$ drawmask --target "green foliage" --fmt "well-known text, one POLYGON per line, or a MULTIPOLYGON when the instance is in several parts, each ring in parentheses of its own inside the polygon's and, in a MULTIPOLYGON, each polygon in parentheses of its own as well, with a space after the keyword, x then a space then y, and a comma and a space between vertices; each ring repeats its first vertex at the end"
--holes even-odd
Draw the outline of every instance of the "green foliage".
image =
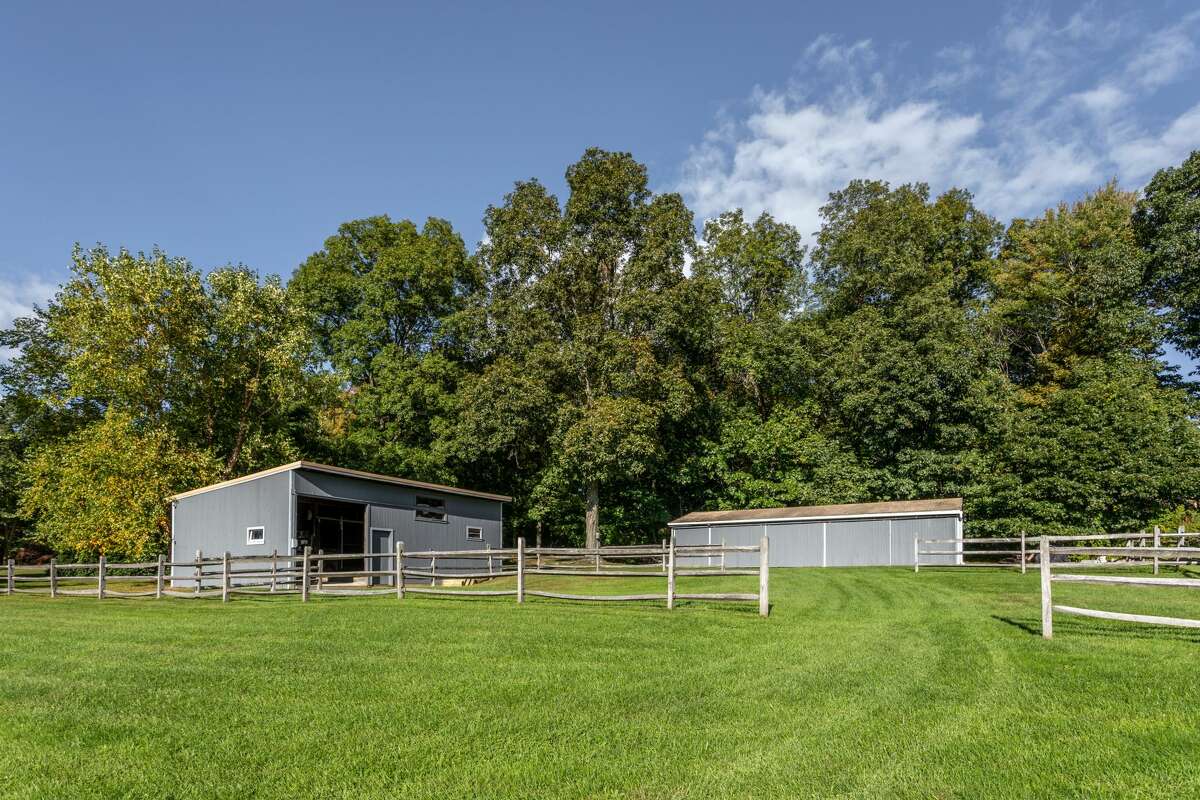
POLYGON ((130 414, 111 410, 104 418, 53 443, 34 450, 22 466, 23 491, 20 500, 20 513, 35 521, 33 539, 65 556, 92 561, 102 554, 112 559, 145 560, 165 551, 170 538, 169 511, 164 499, 170 494, 214 481, 220 473, 220 462, 206 451, 188 449, 163 427, 140 428, 130 414))
POLYGON ((832 423, 831 432, 874 472, 873 491, 883 499, 960 495, 978 479, 985 466, 987 445, 1004 410, 1007 387, 998 370, 1000 350, 986 332, 983 292, 998 231, 997 223, 974 207, 968 194, 953 190, 930 202, 928 188, 922 185, 889 189, 885 184, 856 182, 843 192, 834 193, 822 212, 826 220, 812 258, 822 307, 817 313, 815 396, 832 423))
MULTIPOLYGON (((661 467, 667 426, 690 414, 696 393, 689 379, 678 335, 687 314, 684 263, 692 248, 692 217, 677 195, 651 195, 644 167, 625 154, 592 149, 566 171, 570 195, 564 208, 536 182, 519 183, 501 207, 490 208, 485 218, 489 240, 478 253, 488 279, 487 324, 477 348, 490 359, 505 359, 538 388, 532 393, 547 405, 530 411, 530 424, 542 426, 547 440, 530 468, 530 497, 538 499, 528 512, 533 519, 585 495, 596 499, 602 486, 646 475, 661 467)), ((471 391, 464 412, 472 427, 496 430, 506 425, 497 419, 512 406, 505 398, 471 391)), ((595 542, 600 532, 594 524, 587 531, 588 542, 595 542)), ((490 451, 490 459, 512 459, 512 453, 490 451)))
POLYGON ((452 480, 437 438, 453 411, 455 394, 463 373, 462 321, 471 295, 481 282, 476 263, 468 257, 462 240, 445 220, 429 219, 422 230, 408 220, 397 222, 381 216, 346 223, 297 269, 289 287, 310 312, 322 360, 328 364, 347 393, 339 402, 345 409, 344 427, 333 446, 337 460, 371 469, 431 480, 452 480))
POLYGON ((972 495, 968 506, 977 532, 1011 535, 1022 529, 1041 532, 1136 531, 1195 496, 1200 483, 1200 432, 1190 417, 1191 405, 1184 392, 1160 386, 1149 364, 1093 360, 1080 365, 1063 385, 1051 385, 1025 395, 1013 415, 1011 428, 997 449, 992 477, 972 495))
POLYGON ((20 322, 13 337, 24 355, 7 377, 9 385, 38 395, 49 408, 92 407, 126 414, 140 425, 167 428, 186 446, 211 450, 222 457, 225 474, 232 475, 274 463, 294 452, 288 433, 289 413, 303 396, 306 367, 311 350, 305 318, 275 277, 263 282, 245 268, 217 269, 204 277, 183 259, 172 259, 157 250, 149 256, 98 249, 74 252, 73 275, 42 314, 20 322))
MULTIPOLYGON (((506 534, 586 543, 656 540, 666 521, 689 510, 965 495, 973 532, 1070 531, 1139 527, 1192 514, 1200 499, 1195 398, 1161 358, 1164 341, 1200 354, 1200 153, 1154 177, 1141 200, 1113 185, 1004 229, 960 189, 932 197, 927 185, 855 181, 831 195, 811 250, 795 229, 764 214, 752 220, 736 209, 707 221, 698 240, 692 215, 678 195, 652 192, 646 168, 627 153, 590 149, 566 171, 568 194, 563 203, 535 179, 521 182, 483 217, 487 236, 472 255, 448 222, 430 217, 423 226, 378 216, 346 222, 283 284, 239 267, 203 272, 165 254, 75 250, 72 276, 53 300, 0 335, 14 356, 0 364, 0 469, 23 476, 39 539, 75 549, 49 508, 55 458, 77 441, 124 464, 149 451, 147 490, 121 511, 83 487, 86 465, 63 477, 76 511, 95 501, 106 539, 156 542, 150 496, 205 473, 208 458, 228 477, 300 456, 511 494, 506 534)), ((19 480, 0 485, 0 525, 9 549, 29 528, 19 480)))
POLYGON ((720 438, 706 453, 703 463, 720 489, 712 500, 717 507, 732 509, 866 501, 877 496, 878 489, 872 485, 876 478, 873 471, 861 464, 843 444, 820 431, 814 407, 779 407, 765 420, 754 414, 728 409, 722 425, 720 438))
POLYGON ((1165 318, 1168 336, 1177 346, 1194 357, 1200 356, 1200 149, 1193 152, 1180 166, 1167 168, 1158 172, 1146 187, 1135 212, 1133 221, 1138 240, 1147 253, 1148 261, 1144 284, 1146 297, 1165 318))
POLYGON ((1079 360, 1133 355, 1143 359, 1154 353, 1162 335, 1154 313, 1140 301, 1146 257, 1135 240, 1131 219, 1135 196, 1110 184, 1071 206, 1064 204, 1033 221, 1016 220, 1009 229, 994 272, 995 300, 993 315, 1008 345, 1007 372, 1016 383, 1026 385, 1063 379, 1079 360))

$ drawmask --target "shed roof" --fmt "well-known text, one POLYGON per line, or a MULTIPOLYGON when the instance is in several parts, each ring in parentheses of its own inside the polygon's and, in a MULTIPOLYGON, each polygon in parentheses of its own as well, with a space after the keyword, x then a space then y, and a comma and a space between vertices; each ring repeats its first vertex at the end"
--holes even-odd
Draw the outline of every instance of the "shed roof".
POLYGON ((356 470, 301 460, 233 479, 173 495, 167 499, 176 500, 256 479, 265 476, 300 469, 309 470, 420 489, 435 491, 503 502, 511 502, 512 498, 508 496, 407 479, 375 473, 356 470))
POLYGON ((671 527, 701 524, 706 525, 792 521, 839 518, 935 515, 953 515, 962 513, 962 497, 937 499, 791 507, 716 511, 692 512, 670 522, 671 527))

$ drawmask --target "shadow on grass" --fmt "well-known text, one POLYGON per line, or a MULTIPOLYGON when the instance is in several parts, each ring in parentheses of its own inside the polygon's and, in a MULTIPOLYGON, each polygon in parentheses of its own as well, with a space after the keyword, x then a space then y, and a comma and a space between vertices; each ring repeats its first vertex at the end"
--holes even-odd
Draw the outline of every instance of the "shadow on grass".
MULTIPOLYGON (((1097 620, 1087 620, 1080 618, 1065 618, 1056 615, 1054 622, 1055 636, 1066 635, 1159 641, 1173 641, 1200 644, 1200 634, 1191 629, 1152 625, 1142 625, 1120 622, 1097 620)), ((1040 619, 1019 619, 992 614, 993 619, 1014 627, 1028 634, 1039 637, 1042 633, 1040 619)))

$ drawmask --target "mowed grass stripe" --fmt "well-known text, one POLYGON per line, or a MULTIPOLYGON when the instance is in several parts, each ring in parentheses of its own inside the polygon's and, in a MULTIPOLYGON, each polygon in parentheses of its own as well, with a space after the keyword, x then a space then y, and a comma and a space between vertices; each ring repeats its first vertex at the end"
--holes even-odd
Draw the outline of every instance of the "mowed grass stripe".
MULTIPOLYGON (((1198 633, 1060 617, 1053 642, 1040 639, 1037 572, 873 569, 779 570, 772 570, 772 616, 761 620, 754 604, 683 602, 674 612, 652 603, 588 605, 545 600, 406 598, 239 598, 230 603, 0 597, 1 792, 5 797, 696 797, 1179 797, 1200 793, 1192 766, 1200 737, 1194 669, 1200 649, 1198 633)), ((1200 595, 1183 590, 1056 584, 1056 600, 1076 605, 1200 617, 1200 595)), ((575 591, 645 592, 656 580, 536 576, 544 586, 575 591)), ((753 578, 681 579, 680 591, 752 591, 753 578)))

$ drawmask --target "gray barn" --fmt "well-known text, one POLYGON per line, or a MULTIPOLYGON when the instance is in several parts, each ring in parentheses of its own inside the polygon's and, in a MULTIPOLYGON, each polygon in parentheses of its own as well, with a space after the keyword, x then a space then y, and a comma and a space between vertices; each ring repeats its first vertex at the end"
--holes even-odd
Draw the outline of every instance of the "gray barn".
MULTIPOLYGON (((198 550, 209 556, 229 551, 232 555, 301 555, 306 546, 329 553, 391 553, 402 540, 406 551, 487 549, 502 547, 503 504, 512 500, 506 496, 457 488, 302 461, 295 462, 171 497, 171 560, 190 560, 198 550)), ((326 563, 326 572, 363 570, 363 559, 326 563)), ((369 569, 390 570, 392 562, 376 559, 369 569)), ((181 576, 190 570, 178 567, 181 576)))
MULTIPOLYGON (((769 558, 771 566, 865 566, 914 565, 914 544, 916 537, 941 539, 962 538, 962 498, 943 499, 690 513, 669 523, 678 544, 714 544, 743 545, 756 544, 763 535, 770 537, 769 558)), ((726 566, 749 566, 759 558, 756 554, 729 554, 726 566)), ((922 556, 922 563, 955 563, 956 556, 922 556)), ((941 549, 954 549, 951 544, 941 549)))

